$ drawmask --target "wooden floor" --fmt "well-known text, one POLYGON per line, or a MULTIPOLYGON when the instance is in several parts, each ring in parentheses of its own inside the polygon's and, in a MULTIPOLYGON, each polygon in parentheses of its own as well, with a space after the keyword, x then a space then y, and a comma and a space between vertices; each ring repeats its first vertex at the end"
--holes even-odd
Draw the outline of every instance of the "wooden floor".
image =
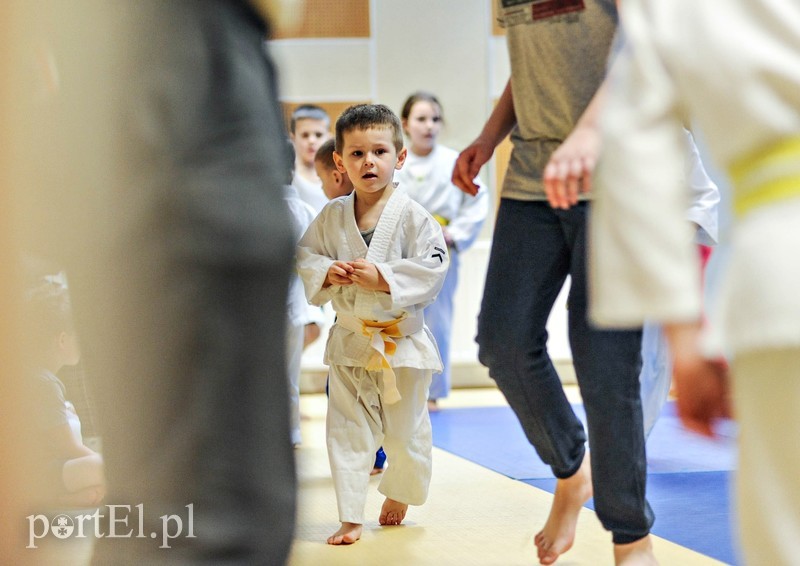
MULTIPOLYGON (((337 547, 327 545, 324 540, 339 527, 324 439, 326 399, 324 395, 301 395, 301 412, 306 418, 303 422, 303 445, 297 449, 300 492, 296 538, 289 562, 290 566, 381 565, 445 566, 454 565, 496 566, 537 565, 533 536, 545 522, 552 498, 551 494, 504 476, 461 458, 435 448, 433 454, 433 476, 428 502, 422 507, 411 507, 403 526, 380 527, 377 520, 383 497, 377 491, 379 477, 374 477, 367 503, 367 518, 362 539, 353 545, 337 547)), ((580 516, 575 545, 557 561, 560 566, 600 566, 613 564, 611 535, 602 528, 593 511, 585 509, 580 516)), ((722 563, 660 538, 654 538, 655 554, 662 565, 703 566, 722 563)), ((495 388, 475 390, 457 390, 443 403, 443 410, 458 406, 496 406, 505 402, 495 388)), ((577 395, 570 389, 569 393, 574 399, 577 395)))

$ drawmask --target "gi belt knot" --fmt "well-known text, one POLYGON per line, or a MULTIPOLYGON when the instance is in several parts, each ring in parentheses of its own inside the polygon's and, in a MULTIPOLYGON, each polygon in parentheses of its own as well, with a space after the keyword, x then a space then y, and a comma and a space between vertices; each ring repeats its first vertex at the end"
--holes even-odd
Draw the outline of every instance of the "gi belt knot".
POLYGON ((374 351, 365 368, 370 371, 381 371, 383 384, 382 398, 384 403, 393 404, 402 399, 397 386, 396 376, 390 360, 397 350, 397 344, 394 339, 410 335, 420 330, 423 326, 421 318, 408 320, 406 312, 401 317, 386 321, 365 320, 345 315, 338 315, 337 323, 354 332, 359 332, 369 339, 370 346, 374 351))

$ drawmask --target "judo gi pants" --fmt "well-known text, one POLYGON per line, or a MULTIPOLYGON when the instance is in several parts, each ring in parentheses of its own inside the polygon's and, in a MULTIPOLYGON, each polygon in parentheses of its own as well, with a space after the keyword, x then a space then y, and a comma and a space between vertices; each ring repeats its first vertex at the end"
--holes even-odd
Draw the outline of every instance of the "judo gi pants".
POLYGON ((591 465, 596 513, 606 529, 612 531, 615 545, 633 542, 647 535, 655 517, 645 498, 646 464, 639 382, 641 363, 641 331, 611 331, 595 329, 587 320, 586 224, 589 204, 583 202, 568 210, 554 210, 544 201, 519 201, 503 199, 499 208, 478 327, 479 360, 486 365, 515 412, 530 442, 558 479, 571 477, 582 464, 587 437, 583 426, 572 409, 547 351, 546 324, 554 303, 568 275, 572 278, 568 302, 568 327, 574 365, 586 412, 592 452, 591 465))
POLYGON ((800 479, 800 445, 797 440, 800 423, 800 348, 748 352, 737 355, 732 362, 733 377, 734 411, 740 426, 739 439, 739 460, 736 484, 738 514, 744 564, 786 566, 797 563, 800 552, 800 479))
POLYGON ((329 402, 327 417, 327 446, 336 495, 340 521, 363 524, 366 499, 370 475, 375 459, 375 452, 382 445, 386 453, 389 464, 381 479, 379 491, 388 498, 411 505, 422 505, 426 500, 431 477, 432 432, 427 407, 428 392, 431 380, 431 371, 411 368, 394 368, 397 379, 397 387, 402 397, 400 401, 391 405, 383 405, 381 397, 381 372, 368 371, 364 368, 331 365, 330 369, 329 402))

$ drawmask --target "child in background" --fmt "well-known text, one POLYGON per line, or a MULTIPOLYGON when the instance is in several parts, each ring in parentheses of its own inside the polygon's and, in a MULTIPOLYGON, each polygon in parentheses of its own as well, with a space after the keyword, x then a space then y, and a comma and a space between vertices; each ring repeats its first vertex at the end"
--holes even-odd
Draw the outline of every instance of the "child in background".
POLYGON ((324 207, 328 200, 322 190, 322 185, 315 168, 315 158, 317 151, 321 144, 330 138, 330 119, 326 111, 317 105, 301 105, 293 111, 290 122, 290 137, 296 154, 292 184, 297 190, 301 198, 310 205, 317 213, 324 207))
POLYGON ((43 498, 46 503, 78 507, 97 506, 105 495, 105 482, 102 457, 83 444, 80 421, 72 404, 65 399, 65 387, 55 374, 64 366, 78 364, 80 357, 80 350, 72 322, 71 307, 66 287, 55 281, 45 281, 30 290, 27 297, 27 324, 32 358, 29 366, 36 374, 32 385, 37 405, 34 410, 33 425, 40 440, 39 446, 42 468, 34 472, 40 474, 44 481, 43 498))
POLYGON ((438 411, 438 399, 446 397, 449 393, 451 381, 450 347, 452 331, 454 298, 458 279, 459 256, 469 248, 476 238, 487 215, 489 203, 488 190, 477 176, 474 181, 479 187, 476 196, 465 194, 453 184, 451 179, 458 152, 450 148, 436 144, 443 125, 442 108, 437 98, 432 93, 416 92, 405 101, 401 113, 403 130, 409 141, 408 155, 403 168, 398 173, 396 178, 412 198, 426 208, 441 225, 449 250, 451 263, 444 285, 436 300, 426 311, 426 321, 438 345, 444 366, 443 372, 433 377, 429 398, 429 410, 438 411))
MULTIPOLYGON (((329 200, 343 196, 349 195, 353 190, 353 185, 346 171, 342 172, 337 169, 333 156, 335 149, 335 140, 331 139, 322 144, 317 152, 315 159, 315 167, 322 182, 323 190, 329 200)), ((376 475, 382 472, 386 462, 386 454, 381 446, 376 453, 375 461, 371 475, 376 475)), ((326 393, 328 393, 328 386, 326 382, 326 393)))
POLYGON ((342 172, 338 170, 334 161, 333 154, 335 150, 335 140, 329 139, 320 146, 316 153, 314 161, 315 170, 322 184, 322 189, 328 200, 349 195, 353 189, 353 185, 346 172, 342 172))
MULTIPOLYGON (((319 336, 319 329, 322 318, 319 309, 308 304, 305 298, 302 282, 296 272, 290 277, 287 310, 287 371, 289 379, 291 442, 296 448, 302 441, 300 422, 301 418, 299 404, 301 364, 303 350, 307 347, 310 326, 316 327, 315 336, 319 336)), ((291 143, 287 155, 291 157, 287 169, 286 183, 284 187, 284 199, 288 206, 297 242, 301 238, 316 214, 313 208, 301 199, 296 189, 290 184, 294 171, 295 156, 291 143)))
POLYGON ((431 474, 431 426, 426 404, 432 372, 441 370, 441 361, 434 340, 424 323, 423 309, 434 300, 445 279, 449 259, 441 228, 428 212, 393 183, 394 172, 402 167, 406 156, 399 119, 384 105, 359 105, 348 108, 337 121, 335 161, 340 172, 347 172, 355 187, 351 195, 333 200, 314 220, 298 246, 298 267, 310 303, 321 305, 331 300, 338 316, 327 343, 325 361, 330 367, 330 392, 326 436, 341 526, 327 541, 330 545, 351 544, 361 537, 369 477, 376 449, 383 444, 391 464, 380 481, 379 491, 386 496, 379 517, 380 525, 397 525, 403 521, 409 504, 420 505, 426 500, 431 474))

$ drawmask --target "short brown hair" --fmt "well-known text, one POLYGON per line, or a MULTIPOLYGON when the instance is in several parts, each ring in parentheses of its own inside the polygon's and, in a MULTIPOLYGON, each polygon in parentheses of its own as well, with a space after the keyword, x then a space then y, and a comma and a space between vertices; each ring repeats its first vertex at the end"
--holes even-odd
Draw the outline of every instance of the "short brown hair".
POLYGON ((335 150, 335 143, 334 139, 329 139, 320 146, 315 155, 315 161, 321 163, 328 171, 336 169, 336 166, 333 158, 333 154, 335 150))
POLYGON ((351 106, 346 109, 336 121, 335 149, 340 154, 342 150, 344 133, 356 130, 365 130, 376 127, 385 127, 391 129, 394 146, 399 153, 403 148, 403 136, 400 121, 393 111, 383 104, 362 104, 351 106))

